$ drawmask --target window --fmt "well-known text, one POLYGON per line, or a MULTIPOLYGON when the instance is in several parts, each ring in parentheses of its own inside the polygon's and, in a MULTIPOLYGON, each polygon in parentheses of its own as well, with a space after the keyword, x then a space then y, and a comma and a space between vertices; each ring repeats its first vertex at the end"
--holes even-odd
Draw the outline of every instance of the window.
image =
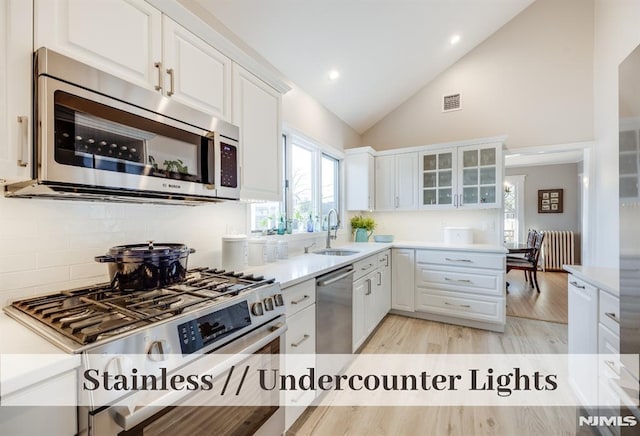
MULTIPOLYGON (((284 157, 284 190, 282 203, 272 202, 251 204, 251 231, 277 228, 281 216, 286 218, 287 222, 293 232, 306 232, 310 229, 317 231, 326 230, 328 225, 326 217, 331 209, 340 210, 340 159, 325 151, 323 147, 308 139, 294 134, 284 134, 283 139, 284 157)), ((332 217, 331 227, 336 226, 335 217, 332 217)))
POLYGON ((522 233, 525 228, 524 219, 524 196, 525 192, 524 188, 525 180, 525 175, 519 175, 515 176, 506 176, 504 184, 504 242, 524 242, 520 240, 527 235, 522 233))

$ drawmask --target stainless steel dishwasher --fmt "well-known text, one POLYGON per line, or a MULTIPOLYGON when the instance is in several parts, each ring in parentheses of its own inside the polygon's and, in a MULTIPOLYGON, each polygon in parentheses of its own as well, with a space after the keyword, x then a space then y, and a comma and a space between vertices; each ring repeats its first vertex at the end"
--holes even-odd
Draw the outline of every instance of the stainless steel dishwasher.
POLYGON ((316 279, 316 354, 352 354, 352 291, 354 267, 350 264, 349 266, 333 271, 316 279))

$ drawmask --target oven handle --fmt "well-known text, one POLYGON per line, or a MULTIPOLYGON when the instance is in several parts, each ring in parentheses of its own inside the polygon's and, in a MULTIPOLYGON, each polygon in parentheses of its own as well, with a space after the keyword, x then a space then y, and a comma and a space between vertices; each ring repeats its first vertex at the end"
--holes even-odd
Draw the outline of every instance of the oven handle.
MULTIPOLYGON (((147 405, 137 408, 132 411, 126 406, 114 406, 110 408, 111 415, 114 421, 124 430, 129 430, 154 415, 154 414, 167 407, 167 403, 176 403, 185 397, 193 394, 193 392, 187 391, 175 390, 158 398, 147 405)), ((232 366, 237 364, 243 359, 245 354, 253 354, 266 345, 283 334, 287 330, 287 326, 279 319, 260 328, 254 333, 257 337, 249 346, 239 347, 233 347, 233 343, 228 347, 223 347, 220 351, 226 354, 236 354, 233 358, 225 361, 223 365, 217 365, 207 371, 208 374, 212 374, 214 378, 222 374, 232 366)))

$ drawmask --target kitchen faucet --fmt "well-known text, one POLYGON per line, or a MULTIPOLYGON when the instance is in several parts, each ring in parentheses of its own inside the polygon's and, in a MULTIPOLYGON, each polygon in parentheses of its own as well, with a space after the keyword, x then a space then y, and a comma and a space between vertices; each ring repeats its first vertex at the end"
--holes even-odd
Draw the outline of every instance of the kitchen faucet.
POLYGON ((329 249, 331 248, 330 243, 331 239, 336 239, 337 237, 337 232, 340 222, 339 215, 336 209, 332 208, 333 209, 330 209, 327 215, 327 231, 326 248, 329 249), (336 216, 336 221, 335 232, 333 236, 331 236, 331 222, 330 217, 332 212, 334 212, 336 216))

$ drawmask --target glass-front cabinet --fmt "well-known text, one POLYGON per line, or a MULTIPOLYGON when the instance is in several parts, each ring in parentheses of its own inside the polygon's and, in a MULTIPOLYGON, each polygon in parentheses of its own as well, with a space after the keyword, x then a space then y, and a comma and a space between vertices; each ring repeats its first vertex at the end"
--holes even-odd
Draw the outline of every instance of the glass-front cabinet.
POLYGON ((475 145, 436 149, 422 152, 420 156, 420 203, 422 208, 498 208, 502 206, 501 186, 503 177, 502 170, 502 144, 482 144, 475 145))
POLYGON ((419 171, 421 188, 419 197, 422 207, 434 208, 440 206, 445 206, 449 207, 454 206, 454 198, 456 190, 456 149, 453 148, 422 152, 420 155, 419 162, 420 167, 419 171))

